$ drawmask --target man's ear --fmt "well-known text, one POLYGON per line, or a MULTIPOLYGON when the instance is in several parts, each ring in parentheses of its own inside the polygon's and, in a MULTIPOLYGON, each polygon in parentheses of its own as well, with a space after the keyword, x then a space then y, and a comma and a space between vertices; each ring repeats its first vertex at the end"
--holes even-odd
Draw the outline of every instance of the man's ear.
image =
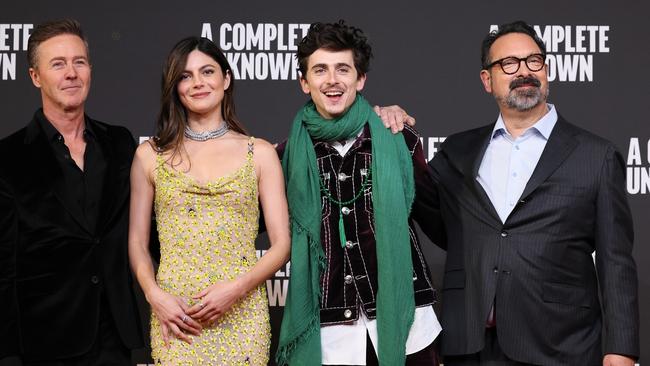
POLYGON ((480 77, 485 90, 488 93, 492 93, 491 80, 491 75, 489 71, 484 69, 480 71, 480 77))
POLYGON ((301 88, 304 93, 309 95, 310 93, 310 89, 309 84, 305 77, 301 74, 299 77, 299 81, 301 88))
POLYGON ((30 67, 29 70, 29 74, 33 84, 35 87, 40 88, 41 86, 40 80, 40 76, 37 69, 32 67, 30 67))
POLYGON ((367 78, 367 74, 364 74, 359 76, 357 82, 356 91, 359 92, 364 88, 365 82, 367 78))

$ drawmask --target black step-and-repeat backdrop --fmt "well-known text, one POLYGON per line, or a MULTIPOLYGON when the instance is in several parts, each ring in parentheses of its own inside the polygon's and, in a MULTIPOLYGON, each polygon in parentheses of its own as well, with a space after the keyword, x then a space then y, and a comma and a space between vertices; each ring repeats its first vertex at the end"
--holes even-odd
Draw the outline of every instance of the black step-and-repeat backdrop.
MULTIPOLYGON (((627 193, 634 216, 636 237, 634 253, 639 269, 642 361, 650 359, 650 225, 650 129, 647 124, 650 113, 650 30, 647 25, 650 3, 640 1, 612 2, 577 1, 563 2, 468 1, 464 2, 278 1, 166 1, 162 2, 114 1, 74 1, 62 2, 6 0, 0 6, 0 137, 6 136, 26 124, 40 103, 40 96, 29 80, 26 59, 27 40, 34 25, 45 20, 72 17, 80 20, 89 39, 94 81, 86 109, 96 119, 127 126, 137 138, 152 135, 158 107, 161 67, 169 49, 183 36, 200 35, 211 38, 225 51, 234 71, 238 114, 253 134, 275 142, 284 139, 296 110, 306 99, 297 82, 296 46, 311 22, 344 20, 365 30, 375 50, 364 94, 373 105, 399 104, 417 118, 417 129, 422 133, 426 158, 432 158, 447 134, 492 122, 499 113, 491 96, 485 94, 479 80, 481 39, 495 25, 521 18, 534 25, 547 46, 551 100, 566 119, 615 142, 627 161, 627 193)), ((275 345, 290 274, 289 263, 267 282, 275 345)), ((436 285, 440 285, 445 253, 425 240, 425 247, 436 285)), ((133 364, 146 364, 150 361, 147 349, 136 352, 133 364)), ((260 256, 268 245, 265 237, 259 239, 260 256)), ((146 302, 141 301, 143 320, 148 318, 146 302)))

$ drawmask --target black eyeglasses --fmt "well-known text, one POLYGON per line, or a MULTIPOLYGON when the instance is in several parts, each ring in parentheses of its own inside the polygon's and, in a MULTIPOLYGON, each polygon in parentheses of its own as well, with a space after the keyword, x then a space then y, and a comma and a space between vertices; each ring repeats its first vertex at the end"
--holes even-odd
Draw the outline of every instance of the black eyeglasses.
POLYGON ((485 69, 489 69, 497 64, 499 64, 501 68, 504 73, 509 75, 514 74, 518 71, 520 67, 521 61, 525 61, 526 65, 529 70, 534 72, 539 71, 544 67, 545 61, 545 55, 537 53, 538 54, 532 54, 524 58, 520 58, 512 56, 503 58, 495 61, 489 64, 485 69))

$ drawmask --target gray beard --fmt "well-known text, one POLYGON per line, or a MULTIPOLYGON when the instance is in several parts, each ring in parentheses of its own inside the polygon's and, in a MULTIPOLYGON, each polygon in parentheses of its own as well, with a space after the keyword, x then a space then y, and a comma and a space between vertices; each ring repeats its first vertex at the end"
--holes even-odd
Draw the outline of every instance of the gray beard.
POLYGON ((497 97, 498 102, 503 102, 509 108, 522 112, 528 111, 534 108, 540 104, 546 101, 549 93, 549 89, 547 86, 546 93, 542 92, 541 88, 534 88, 526 90, 512 90, 505 98, 497 97))

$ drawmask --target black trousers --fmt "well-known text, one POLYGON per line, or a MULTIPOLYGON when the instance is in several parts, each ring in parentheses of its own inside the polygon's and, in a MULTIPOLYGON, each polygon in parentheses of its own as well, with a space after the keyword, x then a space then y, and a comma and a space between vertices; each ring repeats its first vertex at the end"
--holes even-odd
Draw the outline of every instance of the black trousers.
MULTIPOLYGON (((436 342, 434 341, 430 345, 415 353, 406 356, 405 366, 439 366, 438 355, 436 349, 436 342)), ((366 366, 378 366, 379 364, 375 351, 369 336, 367 336, 366 357, 366 366)), ((327 365, 330 366, 338 366, 336 365, 327 365)))
POLYGON ((22 361, 24 366, 127 366, 131 365, 131 353, 129 349, 125 347, 120 337, 109 309, 106 301, 102 301, 100 315, 100 322, 98 332, 94 343, 89 351, 82 355, 64 359, 42 361, 34 362, 26 360, 22 361))
POLYGON ((448 356, 444 357, 444 366, 519 366, 532 365, 519 362, 510 359, 504 354, 499 345, 497 336, 496 327, 492 328, 487 328, 485 334, 485 346, 480 352, 473 354, 457 356, 448 356))

